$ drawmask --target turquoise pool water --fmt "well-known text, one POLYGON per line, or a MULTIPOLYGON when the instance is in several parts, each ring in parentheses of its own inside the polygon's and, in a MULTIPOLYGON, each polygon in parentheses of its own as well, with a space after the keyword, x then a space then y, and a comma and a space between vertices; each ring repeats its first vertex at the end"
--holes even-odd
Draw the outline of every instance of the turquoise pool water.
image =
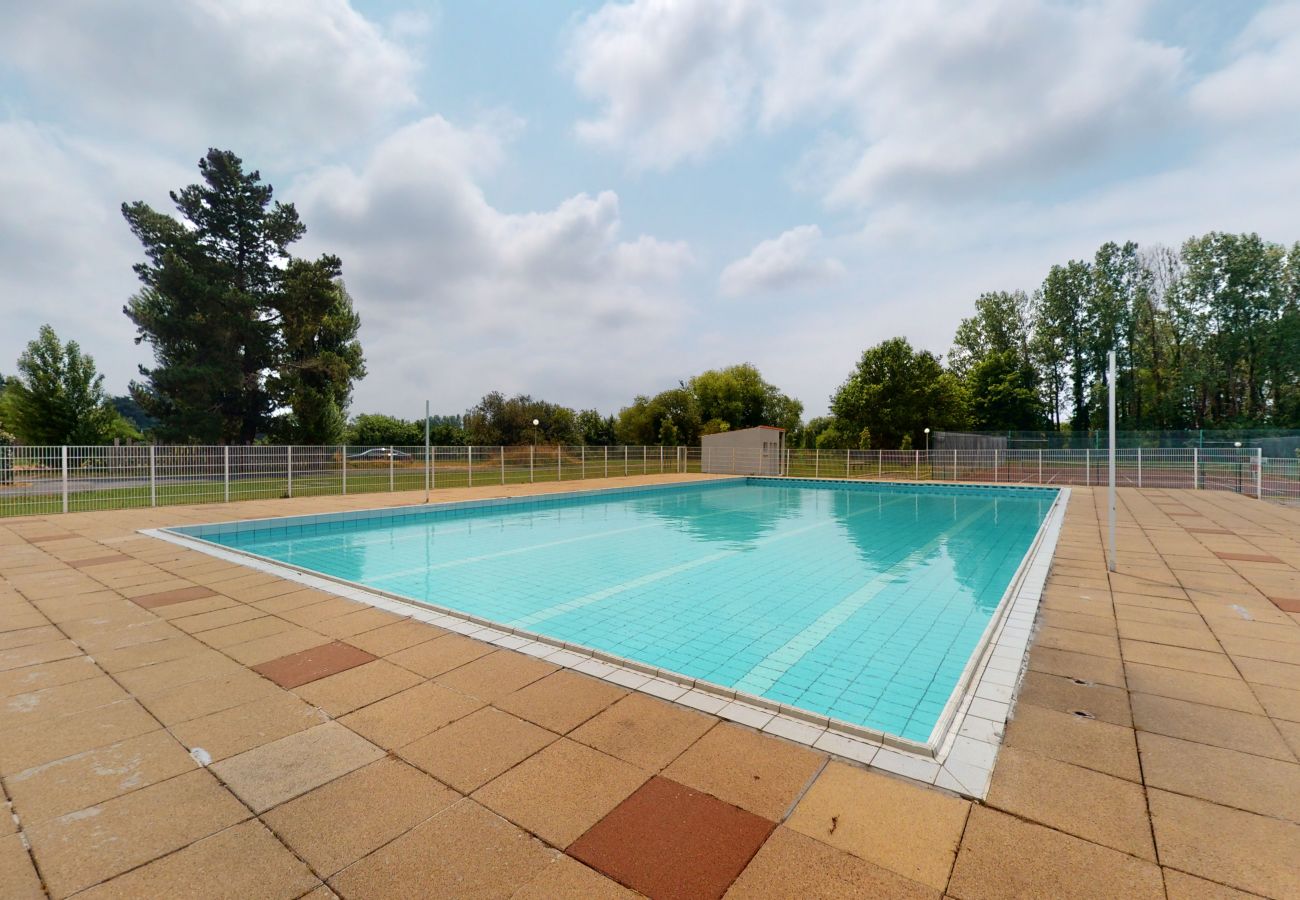
POLYGON ((1057 494, 1056 490, 843 483, 755 478, 440 507, 424 507, 173 529, 221 545, 709 681, 916 741, 925 742, 1057 494))

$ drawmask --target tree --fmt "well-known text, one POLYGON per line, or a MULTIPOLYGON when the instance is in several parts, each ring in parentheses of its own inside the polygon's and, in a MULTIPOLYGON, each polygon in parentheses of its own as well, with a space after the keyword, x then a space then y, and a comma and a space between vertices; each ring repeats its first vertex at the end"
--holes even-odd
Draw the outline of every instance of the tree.
POLYGON ((303 444, 335 444, 343 441, 346 425, 344 416, 354 382, 365 375, 362 348, 356 337, 361 321, 341 280, 341 263, 336 257, 326 256, 316 261, 294 260, 287 265, 277 303, 278 319, 283 342, 280 367, 269 381, 269 388, 278 405, 289 409, 279 433, 287 442, 303 444))
POLYGON ((133 267, 144 286, 123 308, 137 328, 137 341, 151 344, 156 364, 140 368, 144 381, 132 384, 132 395, 158 423, 158 434, 168 440, 249 443, 267 430, 272 412, 281 404, 288 404, 298 432, 315 437, 337 435, 352 381, 363 373, 355 340, 355 315, 340 283, 338 259, 327 255, 312 263, 293 259, 288 248, 306 232, 293 205, 272 201, 273 191, 232 152, 213 149, 198 163, 202 182, 170 194, 181 219, 155 211, 143 202, 122 205, 123 215, 144 249, 147 261, 133 267))
POLYGON ((578 413, 576 419, 576 425, 581 443, 590 446, 608 446, 615 443, 616 420, 614 416, 602 416, 596 409, 587 409, 578 413))
POLYGON ((725 423, 732 430, 762 425, 773 425, 793 432, 799 425, 803 408, 800 402, 786 395, 763 379, 757 368, 750 364, 745 363, 717 370, 709 370, 690 379, 684 386, 694 398, 700 421, 705 422, 716 421, 725 423))
MULTIPOLYGON (((1091 267, 1087 262, 1071 261, 1064 266, 1052 266, 1042 287, 1039 306, 1035 313, 1035 346, 1040 358, 1056 369, 1058 374, 1050 381, 1055 385, 1064 379, 1070 388, 1069 396, 1073 428, 1085 432, 1088 424, 1087 403, 1088 358, 1084 316, 1085 305, 1091 288, 1091 267), (1059 374, 1062 370, 1068 373, 1063 379, 1059 374)), ((1058 396, 1052 403, 1059 410, 1062 405, 1058 396)))
POLYGON ((349 425, 345 437, 348 444, 379 447, 408 446, 423 445, 424 441, 423 427, 422 423, 412 422, 388 415, 376 414, 362 414, 355 417, 349 425))
POLYGON ((7 380, 3 398, 3 412, 0 417, 22 442, 35 445, 94 445, 108 443, 114 438, 138 438, 139 434, 119 415, 104 392, 102 375, 97 373, 93 358, 82 354, 76 340, 63 344, 50 325, 42 325, 37 338, 29 343, 17 362, 18 375, 7 380))
POLYGON ((501 446, 532 444, 573 444, 578 441, 577 416, 572 409, 524 395, 507 398, 499 392, 490 392, 465 414, 464 423, 468 440, 475 445, 501 446), (538 426, 531 425, 534 419, 538 420, 538 426))
POLYGON ((983 431, 1004 430, 1022 431, 1037 430, 1044 426, 1046 419, 1043 399, 1040 392, 1038 375, 1032 365, 1013 350, 1004 350, 986 355, 970 372, 967 379, 973 428, 983 431))
POLYGON ((915 351, 905 337, 887 340, 864 352, 856 368, 831 398, 831 408, 837 420, 837 432, 852 435, 854 444, 864 428, 881 448, 900 447, 905 439, 920 443, 925 426, 937 430, 967 427, 969 419, 966 392, 961 382, 954 374, 944 371, 937 357, 929 351, 915 351))
POLYGON ((657 394, 653 398, 642 395, 637 396, 631 405, 620 410, 615 431, 618 440, 627 444, 693 444, 698 442, 702 427, 695 397, 688 389, 680 386, 657 394))
POLYGON ((961 378, 967 377, 972 369, 990 355, 1011 352, 1023 359, 1028 359, 1030 338, 1030 301, 1023 291, 998 291, 983 294, 975 301, 976 315, 962 320, 957 329, 948 363, 948 369, 961 378))

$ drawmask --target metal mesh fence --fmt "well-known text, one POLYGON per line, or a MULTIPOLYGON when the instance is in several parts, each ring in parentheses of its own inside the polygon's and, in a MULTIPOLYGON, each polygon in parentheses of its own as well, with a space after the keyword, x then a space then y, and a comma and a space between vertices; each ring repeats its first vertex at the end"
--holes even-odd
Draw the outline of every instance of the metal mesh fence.
MULTIPOLYGON (((759 473, 791 477, 1057 485, 1101 485, 1107 477, 1107 452, 1093 449, 973 449, 914 451, 864 450, 786 450, 782 452, 729 448, 704 458, 700 447, 594 446, 432 447, 422 447, 292 446, 138 446, 118 447, 0 447, 0 517, 303 496, 390 492, 692 472, 759 473)), ((1300 506, 1300 460, 1264 457, 1259 448, 1193 448, 1163 449, 1124 448, 1116 453, 1116 479, 1120 486, 1229 491, 1300 506)))

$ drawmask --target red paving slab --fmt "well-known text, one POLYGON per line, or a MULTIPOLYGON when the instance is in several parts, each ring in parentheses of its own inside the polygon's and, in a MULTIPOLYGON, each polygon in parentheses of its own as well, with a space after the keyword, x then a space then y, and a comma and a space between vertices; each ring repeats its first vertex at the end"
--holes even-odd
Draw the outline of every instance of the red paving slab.
POLYGON ((132 598, 135 603, 145 608, 152 608, 216 596, 216 592, 200 585, 188 588, 184 588, 148 594, 132 598))
POLYGON ((106 564, 132 561, 132 557, 122 554, 114 554, 112 555, 76 560, 67 561, 67 564, 73 568, 78 569, 106 564))
POLYGON ((71 539, 77 536, 70 533, 59 533, 36 536, 25 536, 23 539, 29 543, 36 544, 53 541, 71 539))
POLYGON ((337 641, 277 658, 253 667, 255 671, 285 688, 293 688, 358 666, 376 659, 374 655, 347 643, 337 641))
POLYGON ((1272 563, 1282 564, 1282 560, 1270 555, 1264 554, 1256 554, 1215 551, 1215 555, 1224 560, 1253 562, 1272 563))
POLYGON ((1231 535, 1232 531, 1225 529, 1205 527, 1186 527, 1185 530, 1190 533, 1197 534, 1231 535))
POLYGON ((775 823, 666 778, 655 776, 638 789, 569 847, 568 854, 654 900, 688 900, 721 897, 774 829, 775 823))
POLYGON ((1269 596, 1268 599, 1279 609, 1285 612, 1292 613, 1300 613, 1300 597, 1269 596))

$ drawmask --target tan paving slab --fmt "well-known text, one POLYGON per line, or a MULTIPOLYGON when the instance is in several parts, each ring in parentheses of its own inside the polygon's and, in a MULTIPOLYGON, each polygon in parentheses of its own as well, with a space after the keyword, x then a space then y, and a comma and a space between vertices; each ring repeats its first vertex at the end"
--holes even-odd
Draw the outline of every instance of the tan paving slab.
POLYGON ((379 657, 383 657, 447 634, 446 630, 430 624, 411 619, 405 619, 350 637, 349 642, 379 657))
POLYGON ((135 596, 131 598, 137 605, 148 609, 196 600, 214 596, 215 592, 204 586, 191 586, 144 594, 135 596))
POLYGON ((204 613, 233 608, 243 608, 239 602, 220 595, 212 597, 194 600, 155 608, 151 612, 159 617, 169 620, 179 619, 204 613))
POLYGON ((1034 638, 1035 646, 1115 659, 1119 659, 1119 643, 1113 635, 1088 633, 1049 626, 1040 627, 1034 638))
POLYGON ((1163 871, 1168 900, 1251 900, 1259 895, 1245 893, 1218 883, 1209 881, 1166 867, 1163 871))
POLYGON ((970 807, 970 802, 872 771, 831 761, 798 805, 786 824, 794 830, 902 876, 940 891, 946 887, 970 807))
POLYGON ((221 760, 319 725, 325 720, 325 714, 289 693, 283 692, 263 699, 171 725, 170 731, 188 747, 201 749, 213 760, 221 760))
POLYGON ((1157 846, 1162 862, 1177 869, 1237 888, 1270 897, 1300 897, 1300 868, 1294 864, 1300 857, 1300 825, 1229 808, 1197 799, 1153 789, 1148 792, 1157 846))
POLYGON ((33 825, 26 832, 47 885, 54 896, 60 898, 105 880, 161 856, 248 818, 248 811, 206 771, 200 769, 125 795, 99 805, 33 825))
POLYGON ((229 675, 187 683, 178 687, 140 696, 139 701, 165 725, 172 725, 198 718, 227 709, 280 695, 282 690, 265 678, 242 668, 229 675))
POLYGON ((1134 694, 1131 698, 1135 724, 1139 731, 1145 731, 1291 762, 1296 760, 1269 718, 1226 709, 1144 694, 1134 694))
POLYGON ((483 707, 484 701, 462 694, 432 682, 425 682, 344 716, 340 721, 382 748, 391 750, 403 747, 483 707))
POLYGON ((1275 719, 1282 719, 1293 722, 1300 722, 1300 685, 1294 690, 1266 685, 1254 685, 1253 691, 1268 714, 1275 719))
POLYGON ((313 624, 314 628, 335 638, 346 639, 384 626, 401 622, 402 618, 395 613, 371 607, 366 607, 339 617, 332 617, 313 624))
POLYGON ((1261 715, 1263 711, 1250 685, 1238 677, 1226 678, 1138 664, 1128 664, 1126 668, 1128 673, 1131 691, 1144 693, 1261 715))
POLYGON ((0 651, 0 672, 61 660, 82 655, 82 649, 71 640, 62 639, 34 645, 13 648, 8 650, 0 651))
POLYGON ((1028 666, 1032 670, 1068 678, 1077 678, 1088 681, 1123 688, 1125 684, 1123 664, 1119 660, 1044 647, 1032 646, 1028 666))
POLYGON ((487 707, 464 717, 400 749, 402 757, 457 790, 468 794, 532 755, 556 739, 556 735, 529 722, 491 707, 487 707))
POLYGON ((1092 613, 1076 612, 1059 608, 1043 607, 1040 617, 1043 624, 1056 628, 1089 633, 1114 636, 1117 632, 1115 619, 1108 612, 1102 616, 1092 613))
POLYGON ((512 895, 510 900, 567 900, 571 898, 582 898, 586 900, 635 900, 641 896, 600 873, 565 855, 557 855, 555 859, 544 867, 535 877, 512 895))
POLYGON ((152 693, 213 677, 228 676, 245 670, 216 651, 204 650, 178 659, 174 659, 115 673, 116 677, 123 687, 136 694, 152 693))
POLYGON ((1007 725, 1003 746, 1018 748, 1136 782, 1141 781, 1135 737, 1133 730, 1094 719, 1088 719, 1019 702, 1013 710, 1013 718, 1007 725))
POLYGON ((1165 895, 1160 868, 1149 862, 982 806, 974 805, 947 892, 959 900, 1009 900, 1034 897, 1055 900, 1158 900, 1165 895))
POLYGON ((568 670, 559 670, 495 701, 495 706, 559 734, 566 734, 628 694, 626 689, 590 676, 568 670))
POLYGON ((295 689, 298 694, 310 703, 323 709, 336 718, 420 683, 423 679, 408 670, 379 659, 312 682, 295 689))
POLYGON ((234 793, 256 812, 263 812, 382 757, 383 751, 336 722, 328 722, 215 763, 210 767, 234 793))
POLYGON ((1148 733, 1138 733, 1145 782, 1148 786, 1188 795, 1244 810, 1300 823, 1300 764, 1278 761, 1240 752, 1148 733))
POLYGON ((346 898, 438 897, 510 897, 552 863, 558 854, 519 828, 472 801, 464 799, 334 876, 329 883, 346 898))
POLYGON ((478 790, 474 799, 557 847, 566 847, 620 803, 647 779, 648 773, 600 752, 565 738, 556 741, 478 790))
POLYGON ((730 900, 785 900, 792 897, 816 897, 831 900, 852 900, 865 897, 894 898, 901 900, 936 900, 942 892, 911 880, 786 827, 777 828, 725 895, 730 900))
POLYGON ((13 695, 0 701, 0 735, 11 729, 61 716, 85 711, 125 699, 129 695, 108 676, 98 676, 84 681, 42 689, 38 691, 13 695))
POLYGON ((1300 760, 1300 723, 1291 722, 1283 720, 1276 720, 1274 723, 1296 758, 1300 760))
POLYGON ((1125 727, 1131 727, 1132 722, 1127 692, 1121 689, 1038 672, 1025 672, 1018 695, 1018 701, 1069 714, 1079 711, 1087 712, 1098 720, 1125 727))
POLYGON ((205 897, 238 900, 253 897, 277 900, 295 899, 321 882, 261 822, 249 821, 231 827, 194 843, 175 853, 133 870, 98 886, 81 895, 89 900, 131 900, 144 897, 172 897, 201 895, 205 897))
POLYGON ((266 614, 250 607, 240 605, 191 616, 171 620, 171 624, 184 632, 197 635, 210 630, 263 618, 266 614))
POLYGON ((507 650, 498 651, 474 660, 436 677, 437 681, 445 686, 490 702, 512 693, 556 671, 558 667, 527 655, 507 650))
POLYGON ((196 635, 196 639, 207 646, 218 649, 231 647, 262 638, 284 633, 297 627, 274 616, 267 615, 237 623, 204 631, 196 635))
POLYGON ((1141 785, 1008 746, 999 755, 986 802, 990 806, 1087 840, 1150 860, 1155 860, 1144 791, 1141 785))
POLYGON ((1203 674, 1231 678, 1237 676, 1237 670, 1226 654, 1131 640, 1120 640, 1125 662, 1138 663, 1203 674))
POLYGON ((0 837, 0 895, 8 900, 44 900, 46 895, 41 885, 41 880, 34 867, 20 836, 15 833, 0 837))
POLYGON ((0 697, 8 697, 15 694, 28 693, 96 677, 102 671, 90 657, 78 656, 63 660, 0 672, 0 697))
POLYGON ((661 771, 717 723, 715 718, 638 693, 631 693, 572 732, 570 738, 649 771, 661 771))
MULTIPOLYGON (((161 663, 205 654, 206 648, 199 642, 181 633, 177 633, 172 636, 161 639, 131 644, 121 648, 91 651, 97 664, 107 672, 114 674, 130 671, 161 663)), ((163 688, 171 687, 171 684, 164 684, 163 688)))
MULTIPOLYGON (((63 640, 65 636, 61 630, 52 625, 40 625, 35 627, 0 631, 0 651, 30 646, 47 642, 63 640)), ((4 616, 0 613, 0 624, 5 622, 4 616)))
POLYGON ((5 776, 72 755, 104 746, 157 729, 158 723, 134 700, 125 700, 82 712, 8 729, 0 743, 0 774, 5 776))
POLYGON ((1209 629, 1203 623, 1196 627, 1173 627, 1166 624, 1156 624, 1140 622, 1120 622, 1119 635, 1124 639, 1218 653, 1222 649, 1220 643, 1209 629))
POLYGON ((388 660, 425 677, 437 676, 493 652, 497 649, 491 645, 454 634, 448 634, 432 641, 424 642, 388 655, 388 660))
POLYGON ((158 730, 31 768, 7 777, 6 784, 17 811, 26 826, 89 807, 127 793, 196 769, 196 764, 185 749, 166 731, 158 730))
POLYGON ((348 614, 366 608, 359 601, 333 596, 320 602, 279 613, 281 617, 295 623, 309 627, 314 627, 328 619, 348 614))
POLYGON ((315 632, 297 625, 290 625, 287 629, 270 635, 251 639, 247 641, 223 646, 222 652, 246 666, 257 666, 278 658, 287 656, 330 643, 328 638, 315 632))
POLYGON ((1272 661, 1255 659, 1247 657, 1239 657, 1234 661, 1242 676, 1248 683, 1290 688, 1300 684, 1300 666, 1272 661))
POLYGON ((284 804, 266 814, 265 820, 275 833, 319 874, 327 878, 460 800, 460 796, 424 773, 398 760, 385 757, 284 804))
POLYGON ((682 754, 663 771, 666 777, 710 794, 772 821, 780 821, 827 759, 825 754, 735 725, 722 723, 713 728, 682 754))

